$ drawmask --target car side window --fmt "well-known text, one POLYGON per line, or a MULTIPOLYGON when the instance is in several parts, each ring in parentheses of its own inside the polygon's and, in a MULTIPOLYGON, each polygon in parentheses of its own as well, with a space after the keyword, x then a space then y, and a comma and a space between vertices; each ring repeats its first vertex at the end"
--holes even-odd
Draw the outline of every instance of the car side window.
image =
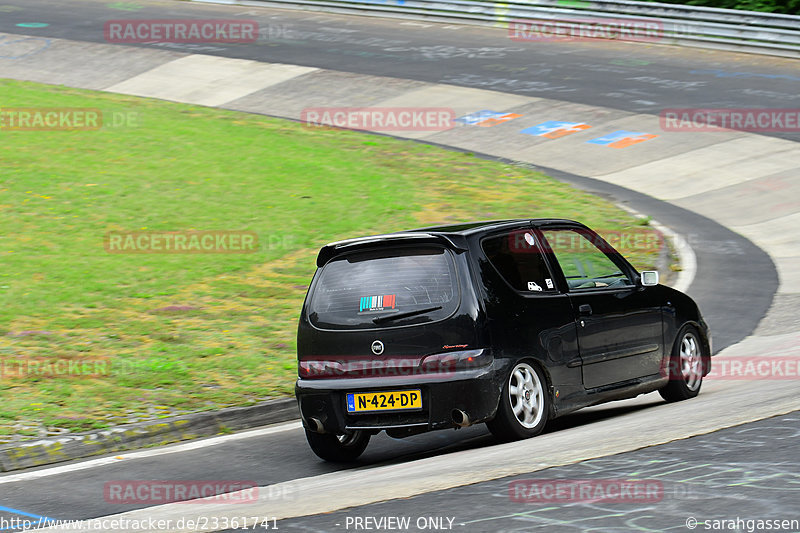
POLYGON ((608 245, 596 238, 594 234, 576 229, 551 229, 542 231, 565 276, 570 290, 593 289, 607 287, 622 287, 635 285, 628 275, 603 251, 608 245))
POLYGON ((516 230, 494 236, 488 237, 482 240, 481 246, 490 262, 506 282, 518 291, 535 293, 555 290, 555 285, 543 256, 542 251, 532 230, 516 230))

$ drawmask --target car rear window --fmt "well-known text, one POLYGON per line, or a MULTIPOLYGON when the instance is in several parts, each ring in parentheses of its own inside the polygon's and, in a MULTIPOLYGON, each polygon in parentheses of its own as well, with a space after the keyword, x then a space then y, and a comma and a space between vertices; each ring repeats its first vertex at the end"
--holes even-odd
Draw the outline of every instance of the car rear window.
POLYGON ((362 329, 426 323, 446 318, 454 312, 459 302, 459 295, 456 271, 452 253, 440 247, 409 247, 347 254, 333 259, 322 268, 309 303, 309 320, 317 327, 329 329, 362 329))

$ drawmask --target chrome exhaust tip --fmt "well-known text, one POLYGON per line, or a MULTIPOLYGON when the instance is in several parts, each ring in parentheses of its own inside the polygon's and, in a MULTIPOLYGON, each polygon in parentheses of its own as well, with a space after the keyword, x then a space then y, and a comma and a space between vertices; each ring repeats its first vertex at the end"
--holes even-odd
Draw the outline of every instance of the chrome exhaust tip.
POLYGON ((309 418, 308 421, 311 430, 318 433, 325 433, 324 427, 322 423, 319 419, 315 418, 309 418))
POLYGON ((459 409, 454 409, 451 414, 452 419, 456 426, 461 427, 466 427, 471 425, 470 419, 467 413, 459 409))

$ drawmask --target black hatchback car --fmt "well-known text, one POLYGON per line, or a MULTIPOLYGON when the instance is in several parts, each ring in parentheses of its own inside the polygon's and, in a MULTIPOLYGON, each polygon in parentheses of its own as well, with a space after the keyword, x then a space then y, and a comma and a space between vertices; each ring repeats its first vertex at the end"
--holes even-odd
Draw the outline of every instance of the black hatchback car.
POLYGON ((383 430, 396 439, 434 429, 457 428, 485 422, 494 435, 506 441, 539 435, 548 420, 586 406, 657 391, 669 402, 696 397, 704 377, 710 370, 711 337, 695 302, 680 291, 658 284, 658 272, 639 272, 598 234, 580 223, 556 218, 483 222, 430 228, 340 241, 321 248, 317 258, 317 272, 312 280, 299 321, 297 398, 308 442, 317 456, 330 461, 353 461, 364 451, 371 436, 383 430))

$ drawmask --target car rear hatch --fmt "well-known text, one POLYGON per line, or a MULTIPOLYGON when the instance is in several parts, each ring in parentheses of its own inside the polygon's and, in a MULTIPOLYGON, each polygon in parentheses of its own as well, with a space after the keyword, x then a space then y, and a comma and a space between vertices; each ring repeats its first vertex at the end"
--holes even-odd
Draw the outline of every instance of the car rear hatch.
POLYGON ((303 309, 298 332, 299 375, 302 380, 334 379, 386 378, 388 387, 392 381, 408 382, 433 378, 465 368, 478 366, 483 363, 482 341, 478 336, 478 304, 471 284, 465 249, 440 236, 420 234, 405 234, 339 243, 322 248, 318 260, 319 268, 313 280, 303 309))

